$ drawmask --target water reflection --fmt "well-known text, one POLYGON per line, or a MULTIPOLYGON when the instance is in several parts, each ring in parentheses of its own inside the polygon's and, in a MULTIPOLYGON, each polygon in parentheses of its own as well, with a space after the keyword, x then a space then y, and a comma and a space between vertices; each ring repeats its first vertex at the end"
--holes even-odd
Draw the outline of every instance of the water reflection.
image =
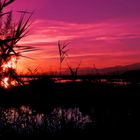
MULTIPOLYGON (((51 78, 49 79, 55 82, 53 83, 69 83, 73 82, 77 83, 85 81, 89 82, 87 81, 89 81, 93 83, 99 82, 107 84, 123 85, 129 85, 133 82, 132 81, 128 81, 124 79, 110 79, 106 78, 105 80, 105 78, 99 79, 101 78, 97 79, 99 78, 95 79, 94 78, 92 79, 89 78, 85 79, 87 78, 83 79, 85 78, 81 79, 83 78, 79 79, 81 78, 77 79, 72 80, 74 79, 57 78, 51 78)), ((31 81, 39 80, 39 77, 36 77, 32 78, 26 77, 27 78, 22 78, 22 79, 24 82, 24 84, 30 84, 31 81)), ((140 84, 139 82, 136 84, 140 84)))
POLYGON ((0 111, 0 130, 1 130, 6 127, 7 128, 14 130, 17 133, 29 133, 29 134, 35 131, 39 131, 44 130, 48 132, 54 132, 61 129, 66 128, 70 126, 74 128, 83 129, 91 123, 92 123, 90 116, 86 115, 83 114, 79 109, 80 108, 73 108, 65 109, 60 107, 58 108, 54 108, 51 113, 45 114, 41 113, 37 113, 37 111, 32 109, 28 106, 22 106, 19 108, 7 108, 9 109, 1 108, 0 111))

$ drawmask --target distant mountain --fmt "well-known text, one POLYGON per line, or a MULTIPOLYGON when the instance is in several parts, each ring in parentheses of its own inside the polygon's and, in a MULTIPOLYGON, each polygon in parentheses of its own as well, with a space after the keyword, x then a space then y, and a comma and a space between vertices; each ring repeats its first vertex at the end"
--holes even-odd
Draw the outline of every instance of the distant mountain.
POLYGON ((106 73, 104 74, 109 73, 117 73, 115 74, 119 73, 123 73, 127 71, 135 70, 139 70, 140 68, 140 63, 137 63, 133 64, 122 66, 121 65, 119 66, 110 67, 101 69, 98 70, 102 73, 106 73))
POLYGON ((120 65, 112 67, 102 68, 101 69, 95 68, 80 68, 79 71, 80 74, 121 74, 128 71, 135 70, 140 70, 140 63, 136 63, 134 64, 126 65, 124 66, 120 65))

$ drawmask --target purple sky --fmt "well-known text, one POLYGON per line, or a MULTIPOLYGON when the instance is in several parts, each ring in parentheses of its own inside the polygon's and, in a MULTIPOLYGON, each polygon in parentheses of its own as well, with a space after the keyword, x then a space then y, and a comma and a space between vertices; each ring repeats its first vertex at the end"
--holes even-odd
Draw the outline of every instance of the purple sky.
POLYGON ((17 10, 18 9, 23 9, 36 10, 35 15, 37 18, 42 19, 47 19, 64 21, 71 22, 88 23, 101 21, 110 19, 115 18, 139 18, 140 10, 140 1, 138 0, 26 0, 22 1, 20 0, 16 0, 15 5, 17 10))
MULTIPOLYGON (((95 63, 98 67, 106 67, 116 65, 124 65, 139 62, 140 60, 140 0, 26 0, 22 1, 20 0, 16 0, 11 7, 15 10, 36 10, 32 18, 34 22, 31 28, 30 36, 23 40, 21 44, 31 45, 39 47, 44 50, 42 51, 35 52, 31 54, 34 58, 38 55, 37 61, 38 65, 42 65, 48 69, 56 69, 58 62, 58 58, 57 41, 62 40, 67 42, 71 42, 70 47, 69 45, 70 50, 69 54, 70 54, 69 62, 75 66, 82 60, 82 67, 89 67, 95 63)), ((30 62, 27 60, 22 60, 21 63, 23 64, 28 61, 28 63, 32 63, 32 65, 36 65, 36 62, 30 62)))

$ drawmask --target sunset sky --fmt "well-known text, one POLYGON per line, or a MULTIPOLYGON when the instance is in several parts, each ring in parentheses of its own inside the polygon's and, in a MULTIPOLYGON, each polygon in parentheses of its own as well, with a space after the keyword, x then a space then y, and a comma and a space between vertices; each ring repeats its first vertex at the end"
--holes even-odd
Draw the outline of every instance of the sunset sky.
MULTIPOLYGON (((53 71, 58 70, 59 64, 57 43, 59 39, 60 40, 66 42, 70 42, 69 47, 69 55, 67 61, 70 65, 74 67, 78 65, 81 60, 81 67, 90 68, 95 64, 98 68, 108 67, 116 65, 123 65, 135 63, 140 62, 140 0, 23 0, 15 0, 15 2, 9 7, 15 11, 21 10, 34 11, 34 14, 32 18, 32 24, 29 35, 27 37, 20 41, 20 44, 28 45, 37 47, 40 50, 24 54, 25 56, 29 56, 33 58, 33 60, 26 59, 24 58, 20 59, 18 68, 22 71, 30 67, 39 67, 40 71, 53 71)), ((18 17, 17 15, 14 16, 18 17)), ((65 61, 64 66, 65 68, 65 61)))

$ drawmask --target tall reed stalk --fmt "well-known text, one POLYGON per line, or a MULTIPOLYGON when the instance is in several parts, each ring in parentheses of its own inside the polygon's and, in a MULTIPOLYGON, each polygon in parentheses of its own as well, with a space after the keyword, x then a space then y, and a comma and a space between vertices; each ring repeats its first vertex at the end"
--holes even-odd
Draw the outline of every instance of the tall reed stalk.
POLYGON ((64 60, 67 55, 67 53, 69 50, 68 48, 67 50, 67 45, 68 47, 69 43, 63 43, 59 41, 58 42, 59 58, 60 68, 60 76, 62 73, 62 64, 64 60))

